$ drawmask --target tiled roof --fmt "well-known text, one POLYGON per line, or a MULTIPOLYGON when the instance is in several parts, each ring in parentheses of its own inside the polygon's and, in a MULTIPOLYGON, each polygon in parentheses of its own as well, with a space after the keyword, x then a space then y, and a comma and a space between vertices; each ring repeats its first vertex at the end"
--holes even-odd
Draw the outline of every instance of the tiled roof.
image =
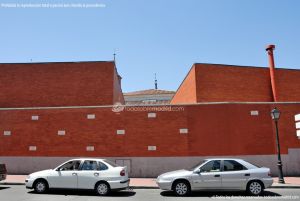
POLYGON ((156 89, 147 89, 149 90, 144 90, 136 91, 132 92, 124 93, 124 96, 128 96, 143 95, 149 95, 164 94, 175 94, 175 91, 162 90, 156 89))

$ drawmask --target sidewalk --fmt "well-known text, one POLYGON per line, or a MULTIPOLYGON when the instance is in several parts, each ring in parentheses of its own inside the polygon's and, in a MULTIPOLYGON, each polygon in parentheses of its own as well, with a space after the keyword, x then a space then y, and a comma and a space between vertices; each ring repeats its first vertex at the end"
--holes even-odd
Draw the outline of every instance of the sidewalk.
MULTIPOLYGON (((130 186, 133 188, 137 189, 150 188, 148 189, 158 188, 158 187, 155 181, 157 179, 153 178, 130 178, 130 186)), ((279 184, 278 182, 278 178, 273 178, 274 180, 274 182, 271 188, 300 188, 300 177, 285 177, 285 184, 279 184)), ((25 184, 25 180, 27 176, 28 175, 8 175, 6 180, 0 182, 0 184, 5 185, 23 185, 25 184)))

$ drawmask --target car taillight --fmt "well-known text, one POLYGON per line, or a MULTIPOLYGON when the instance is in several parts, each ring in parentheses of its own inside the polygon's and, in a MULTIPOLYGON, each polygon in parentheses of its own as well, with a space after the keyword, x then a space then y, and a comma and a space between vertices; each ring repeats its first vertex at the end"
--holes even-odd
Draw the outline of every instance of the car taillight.
POLYGON ((269 170, 268 175, 270 178, 271 176, 271 172, 269 170))
POLYGON ((120 176, 125 176, 125 169, 124 169, 120 172, 120 176))

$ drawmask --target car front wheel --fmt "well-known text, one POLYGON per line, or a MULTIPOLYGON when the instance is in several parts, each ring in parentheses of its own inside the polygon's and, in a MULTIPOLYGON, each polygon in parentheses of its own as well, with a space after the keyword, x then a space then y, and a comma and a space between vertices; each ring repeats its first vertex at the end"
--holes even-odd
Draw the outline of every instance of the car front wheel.
POLYGON ((263 184, 262 186, 261 182, 257 181, 251 181, 247 186, 247 192, 251 195, 257 196, 262 194, 263 192, 263 184))
POLYGON ((181 196, 185 196, 189 194, 190 192, 190 186, 188 182, 186 181, 177 181, 174 185, 173 191, 174 191, 176 195, 181 196))
POLYGON ((39 181, 36 181, 34 185, 34 189, 36 193, 45 193, 48 189, 48 185, 46 181, 42 180, 37 180, 39 181))
POLYGON ((110 190, 110 188, 108 184, 103 182, 101 182, 97 184, 96 189, 96 193, 99 195, 104 196, 108 194, 109 194, 110 190))

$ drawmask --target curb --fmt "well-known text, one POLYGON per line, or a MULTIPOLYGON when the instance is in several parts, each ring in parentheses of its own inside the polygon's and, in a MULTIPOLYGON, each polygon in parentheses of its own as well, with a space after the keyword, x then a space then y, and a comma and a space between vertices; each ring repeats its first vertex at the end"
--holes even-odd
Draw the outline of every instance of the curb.
POLYGON ((1 182, 0 185, 25 185, 25 183, 17 182, 1 182))
POLYGON ((159 187, 151 186, 131 186, 128 188, 133 189, 159 189, 159 187))
POLYGON ((278 186, 271 186, 266 189, 273 189, 271 188, 276 189, 281 189, 279 188, 283 189, 281 188, 290 189, 300 189, 300 185, 291 186, 291 185, 286 186, 282 185, 278 186))

